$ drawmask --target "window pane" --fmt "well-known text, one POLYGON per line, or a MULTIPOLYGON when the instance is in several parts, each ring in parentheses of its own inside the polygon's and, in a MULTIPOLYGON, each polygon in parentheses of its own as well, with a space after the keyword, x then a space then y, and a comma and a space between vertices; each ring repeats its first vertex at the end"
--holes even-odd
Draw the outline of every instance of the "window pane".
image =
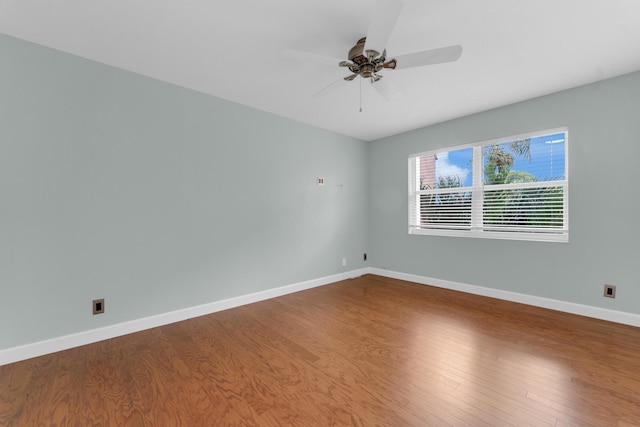
POLYGON ((565 170, 565 133, 557 133, 518 140, 508 141, 497 144, 483 146, 483 181, 485 185, 515 184, 529 182, 538 182, 564 180, 566 175, 565 170))
POLYGON ((426 190, 440 188, 449 188, 470 187, 472 184, 472 161, 473 149, 470 147, 462 149, 438 153, 420 157, 420 190, 426 190))

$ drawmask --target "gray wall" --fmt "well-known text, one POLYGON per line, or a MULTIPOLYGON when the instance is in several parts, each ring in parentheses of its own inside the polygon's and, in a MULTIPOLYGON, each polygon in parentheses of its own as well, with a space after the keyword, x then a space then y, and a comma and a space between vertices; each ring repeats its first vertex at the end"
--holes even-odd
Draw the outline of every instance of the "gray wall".
POLYGON ((0 309, 0 349, 12 347, 312 279, 363 267, 362 254, 368 246, 366 143, 8 37, 0 35, 0 309), (91 299, 106 298, 106 314, 92 317, 91 299), (316 185, 317 176, 325 176, 325 187, 316 185), (343 256, 349 260, 346 269, 340 264, 343 256))
POLYGON ((640 314, 640 281, 637 276, 640 254, 640 193, 638 189, 640 160, 640 72, 624 76, 387 138, 370 144, 369 156, 371 231, 371 261, 374 266, 395 271, 589 305, 640 314), (569 126, 569 243, 551 243, 407 235, 407 156, 413 153, 561 126, 569 126), (617 298, 613 300, 602 296, 604 282, 617 285, 617 298))
POLYGON ((636 225, 640 204, 636 186, 640 147, 640 72, 369 143, 360 141, 0 35, 0 326, 0 350, 48 339, 369 266, 640 314, 640 285, 635 271, 639 257, 640 228, 636 225), (568 244, 407 235, 407 157, 411 153, 561 126, 569 126, 570 198, 570 240, 568 244), (107 314, 91 316, 90 300, 106 297, 107 314), (618 285, 617 300, 602 298, 603 283, 618 285), (318 175, 327 178, 324 188, 314 184, 318 175), (367 265, 360 258, 365 250, 370 255, 367 265), (344 269, 340 263, 344 255, 350 264, 344 269))

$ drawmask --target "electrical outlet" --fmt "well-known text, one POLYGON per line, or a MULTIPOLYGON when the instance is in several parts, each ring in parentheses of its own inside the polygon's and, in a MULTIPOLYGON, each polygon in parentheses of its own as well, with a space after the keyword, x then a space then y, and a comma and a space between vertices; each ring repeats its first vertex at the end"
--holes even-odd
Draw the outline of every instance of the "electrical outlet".
POLYGON ((342 265, 343 267, 347 266, 347 259, 348 258, 344 257, 342 259, 342 265))
POLYGON ((363 256, 363 261, 367 261, 367 253, 364 253, 363 256))
POLYGON ((604 287, 604 292, 603 296, 606 297, 611 298, 615 298, 616 290, 616 286, 607 284, 605 284, 604 287))
POLYGON ((317 184, 320 186, 324 186, 325 184, 325 178, 323 177, 318 177, 317 180, 317 184))
POLYGON ((104 299, 97 299, 92 301, 93 313, 93 315, 99 314, 103 314, 105 309, 104 299))

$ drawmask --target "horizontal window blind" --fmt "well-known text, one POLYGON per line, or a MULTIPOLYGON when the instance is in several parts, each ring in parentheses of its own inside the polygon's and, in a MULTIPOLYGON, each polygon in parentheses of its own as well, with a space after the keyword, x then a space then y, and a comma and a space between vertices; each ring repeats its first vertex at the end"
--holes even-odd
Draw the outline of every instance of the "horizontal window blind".
POLYGON ((446 191, 448 192, 431 193, 419 192, 420 210, 419 224, 433 228, 450 229, 464 229, 469 230, 471 227, 471 193, 467 191, 446 191))
POLYGON ((564 227, 564 197, 566 185, 547 186, 544 182, 541 187, 492 189, 484 192, 483 211, 483 229, 504 232, 534 232, 558 234, 566 231, 564 227))
POLYGON ((517 138, 490 141, 463 147, 422 153, 409 157, 409 233, 478 237, 557 241, 568 241, 568 194, 567 129, 561 129, 544 133, 521 136, 517 138))

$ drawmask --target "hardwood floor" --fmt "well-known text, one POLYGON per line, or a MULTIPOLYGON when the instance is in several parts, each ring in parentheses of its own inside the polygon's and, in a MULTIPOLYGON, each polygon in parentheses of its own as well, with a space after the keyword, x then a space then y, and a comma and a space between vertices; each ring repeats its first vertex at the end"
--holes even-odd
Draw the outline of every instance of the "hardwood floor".
POLYGON ((369 275, 70 350, 0 367, 0 425, 25 426, 433 426, 533 425, 538 426, 640 426, 640 329, 532 307, 369 275))

